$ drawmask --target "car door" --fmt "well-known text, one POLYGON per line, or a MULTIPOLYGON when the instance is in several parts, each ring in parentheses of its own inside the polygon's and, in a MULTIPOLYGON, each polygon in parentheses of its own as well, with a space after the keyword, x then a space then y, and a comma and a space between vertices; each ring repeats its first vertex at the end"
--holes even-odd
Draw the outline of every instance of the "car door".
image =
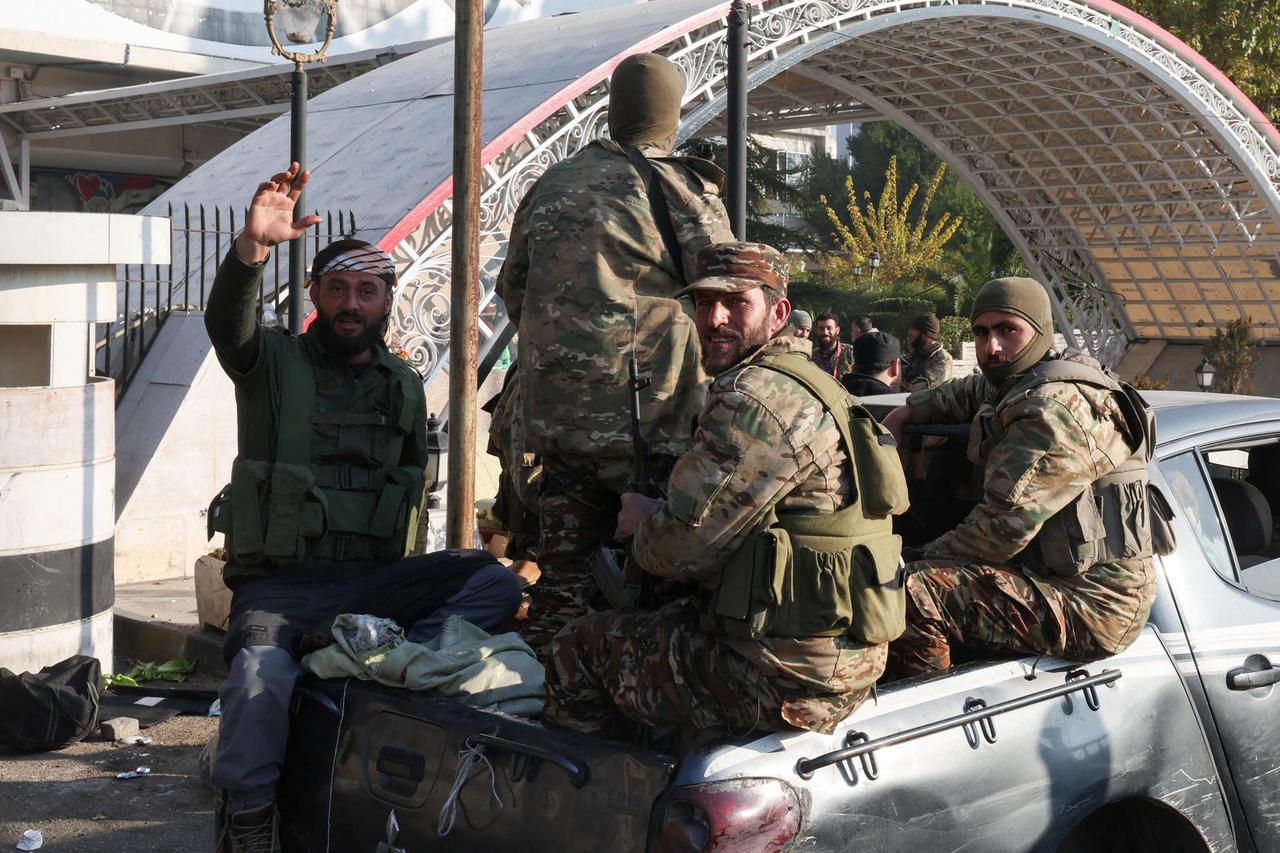
POLYGON ((1280 473, 1251 472, 1264 457, 1280 459, 1280 426, 1270 425, 1270 431, 1243 434, 1226 441, 1176 448, 1158 461, 1157 480, 1173 503, 1177 551, 1164 559, 1167 577, 1186 630, 1189 649, 1203 687, 1250 834, 1258 850, 1280 850, 1280 684, 1280 545, 1273 521, 1280 518, 1280 483, 1280 473), (1267 488, 1270 477, 1276 488, 1267 488))

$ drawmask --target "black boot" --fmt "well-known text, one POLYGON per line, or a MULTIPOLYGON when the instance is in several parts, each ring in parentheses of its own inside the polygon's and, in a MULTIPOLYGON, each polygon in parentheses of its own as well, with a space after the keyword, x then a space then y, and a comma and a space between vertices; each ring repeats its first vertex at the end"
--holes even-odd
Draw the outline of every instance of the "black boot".
POLYGON ((230 853, 281 853, 278 828, 278 817, 274 802, 260 807, 227 813, 225 821, 225 831, 229 844, 230 853))

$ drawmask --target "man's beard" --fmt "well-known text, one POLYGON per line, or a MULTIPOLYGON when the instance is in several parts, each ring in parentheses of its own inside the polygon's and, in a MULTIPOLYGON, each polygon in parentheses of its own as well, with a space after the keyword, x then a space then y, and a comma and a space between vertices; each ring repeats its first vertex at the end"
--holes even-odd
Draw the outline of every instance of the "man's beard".
POLYGON ((917 336, 910 343, 910 347, 914 350, 921 351, 927 348, 926 340, 921 336, 917 336))
POLYGON ((723 326, 716 329, 707 330, 700 335, 702 346, 701 358, 704 369, 711 375, 718 375, 748 358, 767 343, 770 337, 768 328, 763 326, 747 330, 744 334, 723 326), (714 353, 708 340, 713 337, 723 337, 732 338, 736 345, 724 354, 714 353))
POLYGON ((330 318, 318 310, 314 325, 321 344, 326 351, 335 357, 344 358, 360 355, 374 346, 375 342, 382 338, 386 317, 375 324, 367 322, 363 316, 355 312, 340 312, 330 318), (362 329, 354 334, 345 334, 338 331, 335 324, 339 319, 349 319, 362 323, 362 329))

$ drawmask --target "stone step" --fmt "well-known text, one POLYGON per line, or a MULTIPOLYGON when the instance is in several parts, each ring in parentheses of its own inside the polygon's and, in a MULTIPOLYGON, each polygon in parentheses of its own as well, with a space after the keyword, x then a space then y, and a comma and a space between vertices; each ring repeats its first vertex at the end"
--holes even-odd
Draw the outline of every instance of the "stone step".
POLYGON ((223 633, 204 627, 198 620, 194 579, 189 577, 121 585, 117 585, 114 613, 115 657, 122 668, 128 660, 160 662, 178 657, 194 658, 199 661, 197 674, 222 679, 227 672, 222 656, 223 633))

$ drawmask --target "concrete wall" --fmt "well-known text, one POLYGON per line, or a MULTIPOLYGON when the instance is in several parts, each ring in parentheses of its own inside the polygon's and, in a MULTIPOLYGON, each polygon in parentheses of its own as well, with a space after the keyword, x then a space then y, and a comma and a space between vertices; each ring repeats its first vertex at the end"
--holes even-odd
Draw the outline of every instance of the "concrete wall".
POLYGON ((236 454, 235 390, 215 358, 199 312, 171 314, 117 410, 117 503, 115 572, 118 583, 191 576, 197 558, 222 544, 219 533, 211 543, 206 536, 205 512, 213 496, 229 481, 232 462, 236 454))
POLYGON ((18 671, 41 668, 77 653, 96 656, 109 668, 112 658, 113 546, 115 463, 114 448, 114 382, 90 376, 92 325, 115 319, 114 280, 116 263, 168 263, 167 221, 149 217, 0 211, 0 398, 0 586, 0 665, 18 671))

